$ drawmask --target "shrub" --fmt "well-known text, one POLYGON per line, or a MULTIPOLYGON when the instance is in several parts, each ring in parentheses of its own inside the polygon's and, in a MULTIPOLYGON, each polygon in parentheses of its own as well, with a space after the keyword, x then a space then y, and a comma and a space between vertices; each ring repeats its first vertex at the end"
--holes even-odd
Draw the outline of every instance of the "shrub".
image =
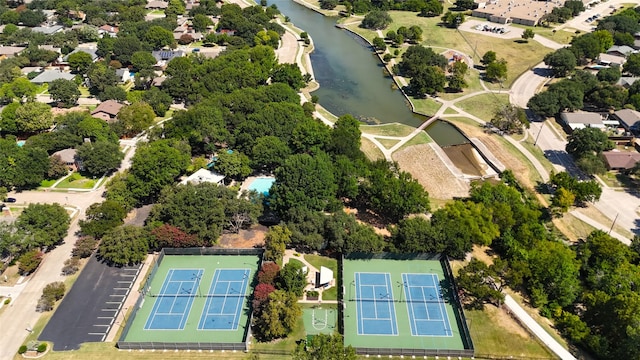
POLYGON ((30 273, 37 269, 42 260, 43 256, 42 252, 38 250, 32 250, 25 253, 18 258, 19 265, 18 267, 21 274, 25 275, 30 273))
POLYGON ((46 351, 47 349, 47 344, 45 343, 40 343, 42 344, 38 345, 37 350, 38 353, 42 353, 46 351))
POLYGON ((72 251, 72 256, 74 257, 85 258, 91 256, 98 245, 98 241, 94 239, 94 238, 90 236, 86 236, 81 238, 77 240, 74 247, 72 251))
POLYGON ((319 292, 314 290, 311 290, 306 292, 307 299, 317 299, 319 296, 319 292))
POLYGON ((18 351, 18 354, 22 354, 26 353, 27 349, 27 346, 25 345, 21 345, 18 351))
POLYGON ((262 284, 269 284, 273 285, 276 278, 280 270, 280 268, 276 263, 272 262, 265 262, 262 266, 258 274, 258 282, 262 284))
POLYGON ((65 275, 72 275, 76 273, 79 269, 79 260, 77 257, 73 257, 69 259, 68 259, 64 262, 64 266, 62 269, 62 274, 65 275))
POLYGON ((8 298, 4 300, 4 304, 6 305, 10 304, 11 300, 12 299, 8 298))
POLYGON ((46 285, 43 290, 42 297, 50 299, 54 302, 61 299, 64 295, 66 288, 64 282, 54 282, 46 285))
POLYGON ((38 312, 42 312, 49 311, 53 309, 53 305, 55 303, 49 299, 42 297, 38 300, 38 302, 36 306, 36 311, 38 312))

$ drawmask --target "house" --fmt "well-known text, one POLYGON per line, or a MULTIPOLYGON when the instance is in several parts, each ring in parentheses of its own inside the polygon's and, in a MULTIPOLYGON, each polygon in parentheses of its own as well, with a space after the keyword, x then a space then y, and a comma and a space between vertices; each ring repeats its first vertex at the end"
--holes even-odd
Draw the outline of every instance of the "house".
POLYGON ((200 169, 195 172, 181 181, 181 184, 184 185, 188 184, 188 183, 196 185, 202 183, 211 183, 215 184, 222 185, 225 177, 222 175, 211 171, 207 169, 200 169))
POLYGON ((615 111, 613 115, 618 119, 620 124, 628 131, 636 131, 640 130, 640 112, 634 110, 628 109, 620 109, 622 110, 615 111))
POLYGON ((605 128, 605 123, 604 125, 602 117, 599 113, 581 112, 577 113, 565 112, 560 113, 561 122, 573 131, 577 129, 583 129, 587 127, 591 127, 603 129, 605 128))
POLYGON ((613 66, 617 66, 621 67, 626 61, 626 59, 624 56, 620 56, 602 53, 598 57, 596 62, 600 65, 613 66))
POLYGON ((152 83, 151 81, 151 86, 160 87, 162 87, 163 82, 168 78, 165 76, 159 76, 161 77, 157 77, 153 78, 152 83))
POLYGON ((95 118, 101 119, 107 122, 111 122, 115 120, 119 112, 124 105, 114 100, 108 100, 103 102, 91 112, 91 116, 95 118))
POLYGON ((32 83, 40 85, 40 84, 49 83, 55 80, 60 79, 73 80, 77 76, 69 72, 65 72, 60 69, 56 70, 46 70, 44 71, 34 78, 30 80, 32 83))
POLYGON ((152 0, 154 1, 149 1, 145 7, 145 9, 152 10, 163 10, 167 8, 168 6, 168 2, 162 1, 158 1, 152 0))
POLYGON ((54 25, 52 26, 47 26, 37 27, 31 28, 31 31, 34 32, 41 33, 46 35, 50 35, 54 34, 63 30, 65 28, 61 25, 54 25))
POLYGON ((77 155, 76 149, 70 148, 58 151, 52 154, 51 157, 58 157, 68 166, 71 171, 81 170, 82 166, 81 162, 77 155))
POLYGON ((601 153, 603 156, 608 169, 610 170, 627 171, 633 169, 640 160, 640 153, 636 152, 609 151, 601 153))
POLYGON ((80 21, 81 22, 85 21, 86 17, 86 14, 82 11, 70 10, 68 13, 68 18, 72 20, 80 21))
POLYGON ((0 60, 3 60, 7 58, 11 58, 19 54, 26 49, 25 47, 9 46, 0 46, 0 60))
POLYGON ((96 52, 97 52, 97 49, 91 48, 76 48, 75 50, 63 57, 63 61, 67 63, 69 56, 75 53, 82 52, 86 53, 90 55, 93 62, 97 61, 99 57, 96 52))
POLYGON ((98 32, 101 38, 105 36, 106 35, 112 37, 117 37, 118 31, 119 33, 119 29, 117 26, 107 25, 103 25, 98 28, 98 32))
POLYGON ((639 79, 640 79, 640 77, 628 77, 624 76, 620 78, 616 84, 624 87, 628 89, 629 88, 633 85, 633 83, 639 79))
POLYGON ((25 67, 21 68, 21 72, 23 75, 27 75, 31 73, 39 73, 43 71, 43 68, 38 66, 32 67, 28 66, 30 67, 25 67))
POLYGON ((125 83, 129 81, 133 81, 134 77, 131 72, 128 68, 119 68, 121 69, 116 69, 116 76, 118 77, 118 81, 122 83, 125 83))
POLYGON ((622 46, 614 45, 606 51, 607 54, 612 55, 623 57, 627 58, 630 54, 638 52, 629 46, 623 45, 622 46))
POLYGON ((185 56, 185 52, 181 50, 162 49, 162 50, 152 51, 152 55, 157 60, 156 67, 165 67, 168 62, 177 57, 185 56))

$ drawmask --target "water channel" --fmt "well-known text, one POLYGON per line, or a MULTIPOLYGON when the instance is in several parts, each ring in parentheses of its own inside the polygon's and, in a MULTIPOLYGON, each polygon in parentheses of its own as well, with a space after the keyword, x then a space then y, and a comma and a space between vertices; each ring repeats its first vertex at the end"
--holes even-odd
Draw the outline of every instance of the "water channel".
MULTIPOLYGON (((371 121, 382 124, 395 122, 417 127, 427 119, 423 116, 413 113, 400 90, 396 89, 393 80, 384 71, 384 67, 365 41, 350 32, 335 27, 337 18, 324 16, 290 0, 268 0, 268 4, 275 4, 284 15, 288 16, 293 24, 307 32, 313 40, 315 49, 310 55, 316 81, 321 85, 313 94, 319 96, 319 103, 333 114, 340 116, 348 113, 367 122, 371 121)), ((468 142, 460 132, 446 122, 438 121, 427 128, 427 133, 442 147, 468 142)))

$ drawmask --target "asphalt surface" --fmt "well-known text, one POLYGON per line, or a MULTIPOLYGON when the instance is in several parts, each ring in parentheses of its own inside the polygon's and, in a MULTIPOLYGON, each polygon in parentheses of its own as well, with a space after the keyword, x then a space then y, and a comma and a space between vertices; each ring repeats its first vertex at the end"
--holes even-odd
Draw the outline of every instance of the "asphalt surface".
POLYGON ((102 342, 113 325, 126 297, 129 293, 141 267, 111 267, 97 260, 92 256, 70 291, 64 298, 38 339, 53 342, 53 350, 57 351, 76 350, 85 342, 102 342))

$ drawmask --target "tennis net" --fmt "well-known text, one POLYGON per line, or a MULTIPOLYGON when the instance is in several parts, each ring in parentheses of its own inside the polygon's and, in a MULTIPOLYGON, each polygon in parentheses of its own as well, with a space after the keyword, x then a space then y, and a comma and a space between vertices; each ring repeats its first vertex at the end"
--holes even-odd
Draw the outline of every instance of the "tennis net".
POLYGON ((172 297, 170 298, 179 297, 188 297, 186 298, 195 297, 203 297, 207 298, 211 297, 216 298, 214 297, 225 298, 235 297, 239 298, 246 297, 248 296, 244 294, 149 294, 147 295, 154 298, 157 297, 172 297))

